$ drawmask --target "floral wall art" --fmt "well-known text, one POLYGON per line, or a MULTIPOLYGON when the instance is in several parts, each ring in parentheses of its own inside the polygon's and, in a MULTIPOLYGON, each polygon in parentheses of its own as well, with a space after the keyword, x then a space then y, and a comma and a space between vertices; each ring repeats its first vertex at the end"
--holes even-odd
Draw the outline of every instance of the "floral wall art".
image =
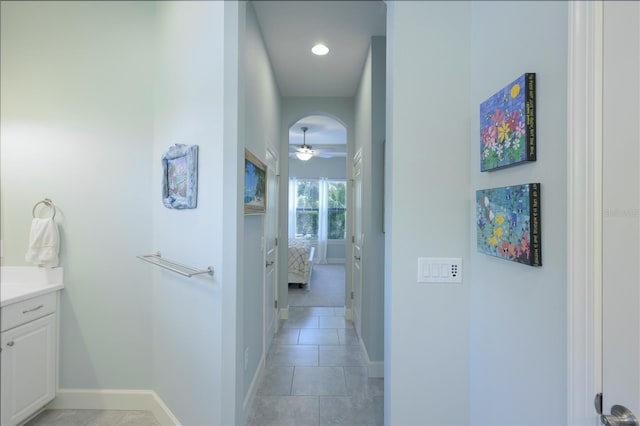
POLYGON ((485 101, 480 106, 480 160, 482 172, 510 166, 525 162, 536 160, 535 80, 535 73, 525 73, 485 101))

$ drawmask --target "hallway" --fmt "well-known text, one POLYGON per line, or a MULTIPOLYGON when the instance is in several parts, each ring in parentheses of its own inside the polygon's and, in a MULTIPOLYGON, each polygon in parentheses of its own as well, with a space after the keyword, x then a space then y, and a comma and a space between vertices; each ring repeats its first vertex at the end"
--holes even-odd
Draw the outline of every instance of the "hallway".
POLYGON ((368 378, 364 359, 352 322, 344 319, 344 308, 319 307, 290 307, 289 319, 281 322, 279 331, 275 337, 266 359, 265 371, 256 391, 256 396, 246 424, 253 426, 284 425, 310 426, 315 425, 383 425, 383 378, 368 378))

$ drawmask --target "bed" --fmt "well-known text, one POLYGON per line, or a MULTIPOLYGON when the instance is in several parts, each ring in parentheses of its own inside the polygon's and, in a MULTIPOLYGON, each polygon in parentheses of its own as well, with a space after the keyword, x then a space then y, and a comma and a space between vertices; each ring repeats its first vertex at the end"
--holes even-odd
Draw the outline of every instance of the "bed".
POLYGON ((306 284, 310 289, 310 280, 312 271, 315 249, 309 241, 296 239, 289 239, 288 244, 288 283, 298 284, 301 287, 306 284))

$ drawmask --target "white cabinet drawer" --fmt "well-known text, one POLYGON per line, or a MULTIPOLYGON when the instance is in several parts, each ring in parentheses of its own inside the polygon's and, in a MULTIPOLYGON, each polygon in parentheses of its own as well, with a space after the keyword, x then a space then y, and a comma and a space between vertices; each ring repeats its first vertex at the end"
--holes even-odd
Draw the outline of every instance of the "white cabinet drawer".
POLYGON ((0 318, 1 331, 8 330, 56 311, 56 302, 57 304, 56 292, 49 293, 13 304, 2 307, 0 311, 1 319, 0 318))

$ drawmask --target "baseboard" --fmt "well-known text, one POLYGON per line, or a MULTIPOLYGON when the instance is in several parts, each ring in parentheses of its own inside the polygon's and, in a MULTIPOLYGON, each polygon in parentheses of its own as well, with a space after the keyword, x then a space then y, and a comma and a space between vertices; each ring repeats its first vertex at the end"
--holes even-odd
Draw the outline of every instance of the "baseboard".
POLYGON ((365 344, 360 336, 358 336, 359 338, 361 348, 364 355, 365 361, 367 367, 368 373, 369 378, 384 378, 384 361, 371 361, 368 354, 365 344))
POLYGON ((131 390, 109 389, 59 389, 54 400, 48 404, 47 408, 54 409, 90 409, 113 410, 144 410, 152 412, 161 425, 174 426, 179 426, 180 422, 173 414, 158 395, 153 390, 131 390))
POLYGON ((248 413, 248 409, 250 409, 256 393, 258 384, 263 375, 265 363, 265 355, 263 355, 259 363, 251 383, 248 391, 243 402, 243 410, 246 420, 246 416, 248 413))
POLYGON ((345 311, 345 319, 351 321, 353 321, 353 313, 351 308, 346 308, 345 311))
POLYGON ((344 258, 328 258, 327 260, 327 264, 345 264, 346 262, 344 258))
POLYGON ((283 320, 289 319, 288 318, 288 308, 281 308, 279 312, 279 318, 283 320))

